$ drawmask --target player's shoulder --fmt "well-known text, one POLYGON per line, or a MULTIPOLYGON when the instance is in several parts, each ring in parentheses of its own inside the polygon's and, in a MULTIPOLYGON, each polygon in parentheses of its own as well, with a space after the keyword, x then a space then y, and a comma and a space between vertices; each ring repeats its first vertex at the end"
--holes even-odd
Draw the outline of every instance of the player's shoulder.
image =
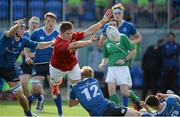
POLYGON ((123 20, 123 22, 125 25, 134 26, 134 24, 130 22, 123 20))

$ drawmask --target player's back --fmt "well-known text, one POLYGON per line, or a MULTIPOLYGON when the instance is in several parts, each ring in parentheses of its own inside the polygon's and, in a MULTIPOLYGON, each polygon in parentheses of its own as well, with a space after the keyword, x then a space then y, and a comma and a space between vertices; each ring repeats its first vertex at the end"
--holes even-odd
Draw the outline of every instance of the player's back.
POLYGON ((180 116, 180 105, 178 103, 176 98, 172 96, 171 96, 167 98, 165 102, 163 102, 164 106, 163 110, 161 112, 157 112, 157 114, 156 112, 157 116, 180 116))
POLYGON ((89 115, 97 116, 102 115, 102 114, 107 107, 108 103, 108 102, 104 97, 102 92, 99 86, 99 82, 96 79, 92 78, 89 78, 85 79, 77 84, 78 85, 73 86, 71 94, 72 94, 73 91, 75 97, 79 100, 81 105, 91 114, 89 115))

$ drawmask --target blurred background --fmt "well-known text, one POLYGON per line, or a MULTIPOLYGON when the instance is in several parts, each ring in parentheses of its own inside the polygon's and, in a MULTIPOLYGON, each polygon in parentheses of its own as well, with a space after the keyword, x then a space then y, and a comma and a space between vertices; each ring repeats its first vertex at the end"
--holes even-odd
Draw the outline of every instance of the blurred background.
MULTIPOLYGON (((133 81, 133 89, 137 90, 140 96, 142 96, 142 91, 144 83, 144 71, 142 67, 142 59, 148 47, 157 43, 159 39, 163 39, 166 43, 168 33, 171 32, 175 33, 176 42, 180 44, 180 0, 0 0, 0 35, 12 25, 14 20, 16 20, 20 18, 24 18, 28 19, 32 16, 36 16, 40 17, 41 21, 41 27, 43 24, 43 14, 49 11, 55 13, 58 18, 58 22, 67 20, 73 22, 75 26, 75 31, 81 31, 85 29, 101 19, 105 11, 110 8, 115 4, 121 2, 125 7, 124 19, 127 21, 132 22, 141 34, 142 36, 142 42, 135 47, 138 49, 136 57, 132 60, 131 69, 131 73, 133 81)), ((86 48, 79 49, 78 53, 78 57, 80 66, 88 65, 92 67, 95 71, 95 77, 101 81, 101 86, 106 96, 106 84, 104 84, 104 80, 106 76, 106 71, 99 71, 98 66, 100 64, 102 57, 102 49, 98 48, 96 44, 93 45, 86 48)), ((3 93, 8 90, 8 86, 1 78, 0 83, 0 99, 6 99, 9 95, 10 99, 15 99, 10 93, 3 93)), ((65 79, 62 88, 64 90, 63 94, 67 95, 68 90, 67 85, 68 82, 65 79)), ((180 72, 178 67, 177 76, 177 90, 180 89, 180 72)), ((159 88, 165 88, 161 86, 161 80, 157 80, 159 88)), ((99 30, 95 35, 99 36, 102 30, 99 30)), ((150 90, 148 91, 153 90, 153 85, 147 88, 150 90)), ((16 64, 20 64, 21 60, 20 58, 16 64)), ((57 29, 59 32, 59 26, 57 23, 57 29)), ((47 81, 44 85, 46 86, 47 81)), ((49 96, 47 92, 47 97, 49 96)), ((63 98, 66 99, 66 96, 63 98)), ((47 90, 48 93, 48 87, 47 90)))

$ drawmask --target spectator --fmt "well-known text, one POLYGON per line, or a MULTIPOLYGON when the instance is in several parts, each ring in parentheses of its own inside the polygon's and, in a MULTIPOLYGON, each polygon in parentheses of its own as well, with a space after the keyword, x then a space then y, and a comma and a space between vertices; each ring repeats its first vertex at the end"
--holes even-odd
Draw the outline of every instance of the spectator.
POLYGON ((143 56, 142 63, 142 68, 144 72, 144 85, 142 95, 142 97, 143 101, 146 97, 148 93, 148 89, 151 89, 152 93, 152 94, 156 94, 158 89, 158 84, 160 80, 160 76, 162 65, 162 60, 161 47, 163 43, 163 39, 159 39, 157 43, 153 45, 148 47, 148 48, 143 56))
POLYGON ((99 21, 100 20, 105 12, 108 8, 110 3, 110 0, 95 0, 96 16, 96 17, 99 21))
POLYGON ((162 87, 163 87, 162 91, 170 89, 174 91, 176 93, 177 93, 178 87, 178 78, 177 74, 179 69, 179 61, 180 49, 180 45, 176 42, 175 38, 176 38, 175 34, 173 32, 169 32, 169 34, 167 36, 167 40, 165 44, 163 45, 162 50, 162 57, 163 61, 162 68, 163 66, 162 81, 163 79, 162 87))
POLYGON ((82 7, 82 0, 68 0, 67 3, 67 8, 66 6, 67 10, 66 8, 67 12, 67 20, 70 20, 71 17, 75 15, 76 16, 78 17, 78 26, 81 27, 82 25, 82 16, 83 12, 82 7))

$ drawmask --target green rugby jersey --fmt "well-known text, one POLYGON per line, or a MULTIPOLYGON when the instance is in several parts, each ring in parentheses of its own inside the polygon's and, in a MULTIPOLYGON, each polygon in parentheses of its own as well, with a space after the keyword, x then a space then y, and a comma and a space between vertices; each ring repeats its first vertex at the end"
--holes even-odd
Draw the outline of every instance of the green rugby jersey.
POLYGON ((111 41, 107 38, 103 46, 103 54, 104 58, 108 58, 109 59, 108 61, 108 65, 111 66, 128 66, 129 64, 129 62, 125 62, 127 63, 120 65, 115 63, 120 59, 123 59, 128 55, 129 51, 133 50, 134 49, 135 49, 133 45, 130 41, 126 35, 122 34, 121 33, 121 38, 119 43, 115 43, 111 41))

